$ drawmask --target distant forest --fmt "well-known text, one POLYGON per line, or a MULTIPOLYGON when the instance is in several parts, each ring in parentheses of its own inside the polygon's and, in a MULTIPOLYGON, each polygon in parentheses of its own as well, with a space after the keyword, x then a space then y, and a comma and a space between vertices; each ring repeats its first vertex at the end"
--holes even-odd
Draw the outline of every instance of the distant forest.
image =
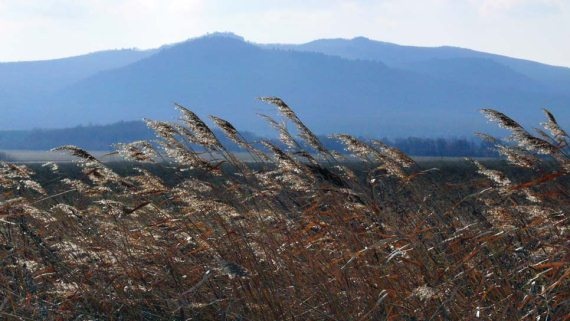
MULTIPOLYGON (((0 131, 0 150, 45 150, 64 145, 75 145, 88 150, 97 150, 101 151, 112 150, 114 144, 131 142, 139 140, 153 140, 156 136, 146 126, 143 122, 133 121, 135 122, 121 122, 109 125, 101 125, 81 126, 64 129, 40 129, 21 131, 0 131)), ((430 138, 409 137, 393 139, 382 138, 381 140, 389 145, 397 147, 406 153, 413 156, 454 157, 466 156, 471 157, 495 157, 496 153, 489 144, 476 139, 456 138, 430 138)), ((334 139, 324 136, 320 137, 325 147, 339 152, 343 152, 343 145, 334 139)), ((240 151, 238 147, 225 138, 221 132, 215 133, 230 151, 240 151)), ((243 136, 251 142, 258 142, 262 138, 244 131, 243 136)))

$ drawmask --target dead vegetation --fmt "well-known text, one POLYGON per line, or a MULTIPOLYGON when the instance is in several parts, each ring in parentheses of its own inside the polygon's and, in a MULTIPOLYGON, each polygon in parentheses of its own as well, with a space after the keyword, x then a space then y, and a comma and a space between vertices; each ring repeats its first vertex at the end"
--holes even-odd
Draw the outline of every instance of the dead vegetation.
POLYGON ((246 141, 227 120, 211 117, 227 136, 249 152, 256 163, 246 163, 226 150, 208 126, 191 111, 179 105, 183 123, 146 122, 158 135, 158 144, 141 142, 117 146, 119 154, 141 167, 132 175, 122 175, 79 148, 70 145, 57 149, 75 155, 84 176, 80 179, 65 177, 55 164, 48 164, 53 176, 42 187, 29 167, 2 162, 0 170, 0 319, 13 320, 468 320, 567 320, 570 316, 570 267, 567 211, 570 204, 566 180, 570 171, 567 135, 548 111, 545 130, 534 136, 509 117, 494 110, 483 110, 484 114, 512 132, 511 142, 502 142, 486 135, 511 164, 527 171, 525 176, 510 177, 505 173, 475 161, 472 169, 482 176, 456 184, 437 179, 437 171, 422 168, 404 154, 378 141, 370 145, 346 134, 337 136, 359 163, 327 150, 282 99, 271 97, 262 99, 276 106, 286 120, 296 126, 296 136, 282 123, 265 116, 279 132, 284 148, 265 140, 263 150, 246 141), (145 167, 144 162, 171 168, 170 175, 180 175, 175 184, 145 167), (297 136, 312 150, 301 150, 297 136))

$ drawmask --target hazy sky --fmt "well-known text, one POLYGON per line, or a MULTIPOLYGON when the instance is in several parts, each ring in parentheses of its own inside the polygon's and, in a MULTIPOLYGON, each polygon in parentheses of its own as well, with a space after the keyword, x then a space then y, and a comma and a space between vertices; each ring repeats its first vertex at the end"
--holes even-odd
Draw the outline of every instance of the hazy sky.
POLYGON ((111 48, 151 48, 216 31, 232 31, 251 41, 262 42, 300 43, 320 38, 365 36, 374 39, 404 44, 428 46, 453 45, 529 59, 559 65, 570 66, 570 0, 225 0, 0 0, 0 61, 30 60, 62 57, 111 48))

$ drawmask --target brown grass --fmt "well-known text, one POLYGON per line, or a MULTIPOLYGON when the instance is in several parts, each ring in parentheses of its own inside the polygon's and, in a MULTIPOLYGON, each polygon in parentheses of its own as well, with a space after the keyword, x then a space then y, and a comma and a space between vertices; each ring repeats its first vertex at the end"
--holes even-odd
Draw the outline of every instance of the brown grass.
POLYGON ((455 183, 440 179, 437 171, 423 169, 404 154, 378 141, 371 145, 344 134, 338 136, 359 161, 328 151, 285 103, 277 98, 264 98, 293 122, 305 144, 291 141, 295 136, 274 120, 287 149, 265 141, 266 150, 246 141, 228 121, 213 117, 214 122, 239 145, 246 149, 258 163, 246 163, 228 152, 202 120, 181 105, 184 124, 147 121, 158 134, 160 147, 144 142, 117 146, 121 155, 140 168, 136 175, 121 175, 79 148, 67 145, 59 149, 76 155, 84 176, 80 179, 65 177, 55 165, 52 176, 42 185, 27 166, 1 163, 0 244, 0 319, 13 320, 372 320, 566 320, 570 317, 570 266, 567 212, 570 204, 566 180, 570 171, 566 132, 559 128, 554 116, 547 111, 546 133, 537 138, 505 115, 488 109, 484 113, 513 132, 514 145, 497 141, 498 148, 514 166, 520 166, 526 174, 515 177, 477 162, 471 170, 484 175, 455 183), (143 163, 170 168, 167 178, 143 163), (311 146, 312 150, 298 150, 303 145, 311 146))

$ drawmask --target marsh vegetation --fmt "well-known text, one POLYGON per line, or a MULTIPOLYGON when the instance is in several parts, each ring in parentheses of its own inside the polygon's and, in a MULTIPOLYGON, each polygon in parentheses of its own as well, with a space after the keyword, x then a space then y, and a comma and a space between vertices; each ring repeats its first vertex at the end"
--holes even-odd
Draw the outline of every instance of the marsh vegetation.
POLYGON ((262 140, 263 148, 244 138, 228 121, 212 116, 213 121, 226 136, 249 153, 254 162, 245 162, 226 149, 214 132, 191 111, 179 105, 181 123, 146 121, 158 138, 157 142, 142 141, 118 145, 116 152, 129 162, 109 166, 75 145, 56 149, 76 156, 76 168, 50 163, 40 167, 2 162, 0 169, 0 318, 10 320, 461 320, 563 320, 570 315, 570 269, 568 233, 569 181, 568 136, 548 111, 544 130, 534 135, 500 112, 485 109, 482 113, 512 133, 508 142, 483 135, 505 157, 506 163, 419 164, 400 151, 379 141, 364 142, 348 135, 335 135, 351 155, 331 152, 280 98, 262 98, 277 108, 284 120, 266 119, 279 133, 282 145, 262 140), (295 129, 289 132, 286 121, 295 129))

